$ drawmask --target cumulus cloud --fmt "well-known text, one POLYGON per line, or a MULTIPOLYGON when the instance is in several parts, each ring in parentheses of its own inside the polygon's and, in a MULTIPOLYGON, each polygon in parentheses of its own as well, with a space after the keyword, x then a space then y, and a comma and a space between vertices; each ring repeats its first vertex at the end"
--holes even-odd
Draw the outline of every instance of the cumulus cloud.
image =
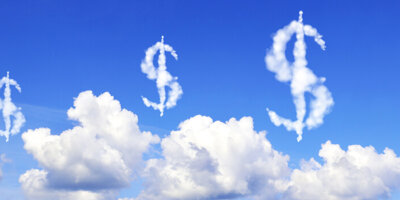
POLYGON ((147 74, 147 78, 151 80, 155 80, 157 85, 158 91, 160 98, 160 103, 156 103, 149 100, 145 97, 142 97, 144 103, 147 107, 151 107, 155 110, 160 110, 160 116, 163 116, 165 107, 167 109, 176 106, 177 100, 181 97, 183 93, 182 89, 180 85, 177 81, 177 77, 173 77, 167 70, 166 63, 166 59, 165 52, 170 52, 173 57, 177 60, 178 56, 173 48, 169 45, 164 43, 164 37, 162 36, 161 42, 158 42, 154 45, 147 49, 145 58, 141 64, 141 69, 143 73, 147 74), (153 63, 154 56, 159 50, 158 64, 158 68, 156 69, 153 63), (165 87, 169 87, 171 89, 168 93, 168 100, 166 97, 166 91, 165 87))
MULTIPOLYGON (((144 181, 144 190, 136 198, 123 198, 119 200, 232 199, 283 199, 287 200, 302 199, 353 200, 390 198, 391 192, 400 188, 400 158, 390 149, 386 149, 380 154, 371 146, 364 147, 357 145, 352 145, 345 150, 329 141, 322 145, 319 155, 323 161, 318 163, 314 158, 301 162, 299 168, 288 167, 289 156, 275 150, 267 139, 264 131, 258 132, 254 130, 252 117, 244 117, 239 120, 233 118, 226 122, 215 121, 208 117, 198 115, 182 122, 177 129, 161 141, 161 157, 147 160, 144 169, 139 171, 144 181)), ((76 99, 74 105, 68 112, 68 118, 79 121, 80 125, 56 135, 50 134, 50 129, 42 128, 25 132, 22 136, 25 143, 24 148, 35 157, 43 169, 31 169, 21 175, 19 180, 27 199, 106 200, 116 199, 120 188, 127 186, 132 179, 132 173, 142 160, 141 155, 151 143, 159 142, 157 137, 148 132, 141 132, 137 124, 137 116, 131 112, 121 108, 119 103, 107 92, 97 97, 89 91, 80 94, 76 99)))
POLYGON ((37 200, 58 200, 56 199, 65 200, 106 200, 115 199, 117 194, 116 191, 104 190, 97 190, 93 192, 85 190, 71 190, 67 189, 53 188, 49 182, 48 177, 48 172, 44 170, 32 169, 21 175, 19 181, 21 182, 23 191, 28 199, 37 200))
POLYGON ((400 158, 390 149, 386 148, 383 153, 378 154, 372 146, 363 147, 359 145, 353 145, 349 146, 347 151, 343 150, 339 145, 330 143, 330 140, 324 144, 319 152, 319 156, 323 158, 324 163, 321 164, 312 159, 302 162, 301 169, 294 169, 291 175, 289 186, 285 194, 285 199, 315 199, 338 200, 353 200, 376 199, 385 199, 389 198, 392 191, 400 188, 400 158))
POLYGON ((142 154, 148 149, 150 144, 158 142, 159 138, 148 132, 140 132, 138 125, 138 119, 135 114, 121 107, 120 103, 107 92, 97 97, 93 95, 90 90, 79 94, 74 103, 74 107, 68 110, 69 119, 78 121, 79 125, 64 131, 58 135, 51 134, 51 130, 47 128, 40 128, 33 130, 29 130, 22 135, 25 150, 32 155, 39 163, 43 170, 31 169, 21 176, 19 180, 28 199, 110 199, 116 190, 129 185, 136 167, 142 162, 142 154))
POLYGON ((18 83, 14 80, 9 78, 9 72, 7 72, 7 76, 2 78, 0 81, 0 88, 5 87, 4 92, 4 99, 0 99, 0 108, 2 111, 5 126, 5 130, 0 130, 0 135, 6 137, 6 141, 8 142, 9 138, 10 135, 14 135, 18 133, 25 122, 25 119, 20 107, 16 107, 12 101, 11 96, 11 90, 10 86, 15 86, 16 89, 21 93, 21 89, 18 83))
POLYGON ((289 157, 280 153, 273 149, 269 141, 265 138, 266 132, 256 132, 253 128, 252 118, 247 117, 237 120, 233 118, 226 122, 214 121, 210 117, 196 116, 181 123, 177 131, 172 131, 170 135, 163 139, 161 143, 163 158, 148 160, 144 175, 146 188, 137 199, 229 199, 262 193, 271 199, 282 187, 281 178, 289 175, 290 171, 287 165, 289 157))
POLYGON ((138 197, 132 198, 122 198, 118 200, 135 200, 222 199, 271 199, 300 200, 309 199, 348 200, 381 199, 389 198, 391 192, 400 188, 400 158, 390 149, 385 149, 383 153, 379 153, 371 146, 363 147, 359 145, 350 145, 347 150, 343 150, 340 146, 329 141, 322 145, 318 155, 323 159, 322 163, 318 162, 313 158, 301 161, 299 168, 288 168, 289 156, 275 150, 265 136, 266 132, 256 132, 253 127, 252 118, 247 117, 237 120, 233 118, 226 122, 214 121, 209 117, 201 116, 196 116, 181 123, 178 129, 161 141, 162 157, 148 160, 143 176, 144 180, 144 189, 138 197))
POLYGON ((306 45, 304 41, 304 36, 314 37, 315 42, 324 50, 326 49, 325 42, 315 28, 309 25, 303 25, 302 11, 300 11, 299 21, 293 21, 287 26, 277 31, 277 32, 273 38, 273 46, 267 53, 265 60, 269 71, 276 73, 276 79, 281 82, 290 82, 291 91, 296 109, 296 114, 297 120, 293 121, 289 119, 280 116, 275 112, 267 108, 268 113, 271 120, 276 126, 284 125, 288 131, 294 130, 298 135, 297 140, 301 141, 304 127, 311 129, 316 127, 322 124, 324 116, 329 112, 334 103, 332 96, 327 87, 323 85, 325 78, 316 76, 311 69, 307 68, 306 51, 306 45), (294 59, 294 63, 289 63, 285 55, 286 46, 293 34, 296 34, 296 40, 293 51, 294 59), (304 94, 307 92, 311 93, 314 97, 311 101, 309 114, 307 119, 305 121, 304 119, 306 115, 306 104, 304 94))

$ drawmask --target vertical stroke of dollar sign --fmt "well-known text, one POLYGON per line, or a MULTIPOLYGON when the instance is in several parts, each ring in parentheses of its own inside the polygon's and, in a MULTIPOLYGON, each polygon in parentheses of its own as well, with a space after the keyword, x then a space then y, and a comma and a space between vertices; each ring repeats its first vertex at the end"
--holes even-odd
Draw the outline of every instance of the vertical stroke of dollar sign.
POLYGON ((162 36, 161 41, 147 49, 145 58, 141 64, 141 69, 143 73, 147 74, 147 78, 151 80, 155 80, 157 85, 160 101, 159 103, 153 102, 142 96, 143 102, 147 107, 151 107, 155 110, 160 110, 160 116, 163 116, 165 107, 167 109, 174 107, 181 96, 183 92, 181 87, 177 81, 177 77, 173 77, 167 70, 166 65, 166 57, 165 52, 170 52, 173 57, 177 60, 178 56, 173 48, 169 45, 164 43, 164 36, 162 36), (158 64, 158 68, 156 69, 153 63, 154 56, 159 50, 158 64), (166 87, 170 87, 170 91, 168 93, 168 100, 166 94, 166 87))
POLYGON ((309 25, 304 25, 302 16, 303 12, 300 10, 298 21, 293 21, 288 25, 277 31, 273 39, 273 45, 272 49, 268 51, 265 60, 269 71, 276 73, 276 79, 281 82, 290 82, 291 92, 295 106, 297 119, 296 122, 280 116, 275 112, 267 108, 268 113, 271 120, 275 126, 284 125, 288 131, 295 130, 298 136, 297 141, 302 140, 303 128, 306 127, 312 129, 322 124, 324 116, 329 112, 334 103, 330 92, 323 84, 326 78, 322 77, 318 77, 307 67, 306 52, 306 45, 304 40, 304 36, 314 37, 314 41, 325 51, 325 42, 316 29, 309 25), (293 51, 294 57, 294 62, 290 64, 285 55, 286 46, 293 34, 296 34, 296 40, 293 51), (309 92, 314 96, 310 103, 310 109, 308 117, 305 121, 306 110, 305 92, 309 92))
POLYGON ((20 130, 20 129, 25 122, 25 120, 24 115, 20 112, 21 108, 17 107, 12 103, 11 98, 11 90, 10 86, 15 86, 16 89, 21 93, 21 89, 18 83, 14 80, 9 78, 9 72, 7 72, 7 76, 2 78, 0 81, 0 88, 2 88, 4 84, 5 87, 4 90, 4 98, 2 101, 0 98, 0 109, 2 110, 3 118, 4 118, 5 130, 0 130, 0 135, 2 135, 6 137, 6 141, 8 142, 10 134, 11 135, 17 134, 20 130), (11 121, 11 116, 15 118, 11 121))

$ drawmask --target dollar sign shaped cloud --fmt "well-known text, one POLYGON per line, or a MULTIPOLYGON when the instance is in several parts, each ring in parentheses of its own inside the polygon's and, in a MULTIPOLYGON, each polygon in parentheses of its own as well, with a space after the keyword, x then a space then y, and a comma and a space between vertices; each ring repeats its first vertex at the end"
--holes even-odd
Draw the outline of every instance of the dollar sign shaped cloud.
POLYGON ((289 82, 296 110, 296 115, 297 119, 294 121, 280 116, 275 112, 267 108, 269 116, 274 125, 278 126, 283 125, 289 131, 295 130, 298 136, 296 141, 301 141, 304 127, 311 129, 316 127, 322 124, 324 116, 329 112, 334 103, 332 96, 327 87, 323 85, 325 78, 323 77, 319 78, 313 73, 311 69, 307 68, 306 51, 306 45, 304 39, 305 35, 307 36, 314 37, 315 41, 324 51, 326 47, 323 39, 316 29, 309 25, 304 25, 302 16, 303 12, 300 10, 298 21, 293 21, 288 25, 277 31, 277 32, 273 38, 273 46, 267 53, 265 59, 268 70, 276 74, 276 79, 281 82, 289 82), (294 63, 289 63, 285 55, 286 45, 294 33, 296 36, 296 40, 293 51, 294 59, 294 63), (306 110, 305 92, 309 92, 314 96, 310 103, 310 109, 308 117, 305 121, 306 110))
POLYGON ((10 135, 14 135, 18 133, 25 122, 25 118, 21 111, 21 107, 16 107, 12 101, 11 96, 11 90, 10 86, 15 86, 16 89, 21 93, 21 89, 18 83, 14 80, 9 78, 9 72, 7 72, 7 76, 2 78, 0 81, 0 88, 2 88, 4 84, 5 87, 4 90, 4 98, 2 101, 0 98, 0 108, 2 111, 5 126, 5 130, 0 130, 0 135, 5 136, 8 143, 9 137, 10 135))
POLYGON ((161 41, 147 49, 145 58, 141 64, 141 69, 143 73, 147 74, 147 78, 151 80, 155 80, 157 85, 158 91, 160 98, 160 103, 156 103, 151 101, 145 97, 142 96, 143 101, 146 106, 160 111, 160 116, 163 116, 165 107, 167 109, 176 106, 177 101, 183 93, 182 89, 180 85, 177 81, 177 77, 173 77, 167 70, 166 65, 166 57, 165 52, 170 52, 173 57, 177 60, 178 56, 173 48, 169 45, 164 43, 164 36, 162 36, 161 41), (159 50, 158 64, 158 68, 155 68, 153 61, 155 55, 159 50), (166 91, 165 87, 169 87, 171 89, 168 93, 168 100, 166 97, 166 91))

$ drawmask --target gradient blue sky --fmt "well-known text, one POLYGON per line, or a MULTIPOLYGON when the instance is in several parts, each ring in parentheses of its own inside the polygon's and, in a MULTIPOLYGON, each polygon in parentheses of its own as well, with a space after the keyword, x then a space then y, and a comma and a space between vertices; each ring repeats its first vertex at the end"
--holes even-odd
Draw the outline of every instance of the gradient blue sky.
MULTIPOLYGON (((215 120, 225 121, 232 117, 253 116, 256 130, 268 130, 267 138, 276 149, 291 156, 291 165, 296 166, 301 159, 317 158, 320 145, 329 139, 345 148, 350 144, 373 145, 380 153, 386 146, 400 154, 398 125, 400 121, 399 59, 400 45, 400 2, 395 0, 381 1, 260 1, 180 1, 176 0, 162 1, 56 1, 44 0, 14 1, 8 0, 0 2, 0 75, 4 76, 8 69, 12 78, 18 81, 22 88, 21 95, 13 90, 13 101, 23 109, 27 122, 21 131, 41 127, 50 127, 53 133, 59 133, 75 123, 67 120, 66 111, 72 106, 73 100, 81 91, 93 90, 96 95, 108 91, 121 102, 122 106, 138 115, 141 128, 163 136, 175 129, 181 121, 198 114, 210 116, 215 120), (270 121, 264 108, 269 107, 284 116, 295 118, 295 111, 288 85, 277 81, 272 73, 265 68, 264 58, 266 51, 272 45, 272 36, 276 31, 297 18, 299 9, 304 11, 304 22, 317 28, 328 44, 325 52, 310 38, 306 38, 308 66, 318 76, 327 77, 326 85, 332 93, 335 103, 331 113, 325 117, 325 122, 321 127, 305 132, 303 140, 297 144, 295 132, 288 132, 282 127, 275 127, 270 121), (176 107, 166 111, 164 117, 160 117, 158 112, 144 106, 140 95, 157 100, 158 94, 154 82, 147 79, 139 68, 145 50, 159 40, 161 35, 165 36, 166 43, 172 45, 180 56, 178 62, 168 55, 167 60, 168 71, 179 78, 184 94, 176 107)), ((37 162, 25 152, 20 135, 12 136, 7 144, 4 138, 0 138, 0 153, 4 153, 13 161, 3 166, 4 177, 0 184, 0 199, 22 199, 18 178, 26 170, 39 167, 37 162)), ((121 193, 125 196, 134 196, 141 187, 137 180, 132 186, 121 193)), ((293 39, 286 54, 291 58, 293 39)))

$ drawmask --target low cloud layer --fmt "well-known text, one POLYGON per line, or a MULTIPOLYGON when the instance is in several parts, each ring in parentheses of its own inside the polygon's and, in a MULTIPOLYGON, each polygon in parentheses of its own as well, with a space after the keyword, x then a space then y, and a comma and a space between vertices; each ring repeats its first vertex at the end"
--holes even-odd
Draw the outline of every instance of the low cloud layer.
POLYGON ((372 146, 364 147, 352 144, 345 150, 329 141, 322 145, 319 156, 323 159, 322 163, 312 158, 307 161, 302 161, 298 169, 289 167, 289 156, 275 149, 267 139, 264 131, 259 132, 254 130, 252 117, 244 117, 238 120, 233 118, 225 122, 215 121, 209 117, 199 115, 183 121, 178 128, 161 141, 161 157, 142 161, 142 154, 149 149, 151 144, 159 142, 159 138, 148 132, 140 132, 137 116, 128 110, 122 109, 120 103, 107 93, 95 97, 91 91, 82 92, 75 100, 74 107, 69 109, 68 117, 80 124, 55 136, 47 128, 29 130, 22 134, 25 150, 31 154, 43 169, 31 169, 22 174, 19 180, 27 200, 115 200, 122 188, 128 187, 135 174, 140 175, 144 183, 144 188, 139 195, 131 200, 240 199, 281 199, 285 200, 302 199, 352 200, 389 198, 392 191, 400 189, 400 158, 389 148, 378 154, 372 146), (145 164, 143 169, 140 164, 145 164))
POLYGON ((287 26, 277 31, 273 39, 273 46, 267 53, 265 60, 269 71, 276 73, 276 79, 281 82, 290 82, 291 91, 296 109, 296 115, 297 119, 294 121, 280 116, 275 112, 267 108, 268 113, 271 120, 276 126, 284 125, 288 131, 294 130, 298 135, 297 140, 301 141, 304 127, 311 129, 316 127, 322 124, 324 116, 329 112, 334 103, 332 96, 327 87, 323 85, 325 78, 316 76, 311 69, 307 68, 306 51, 306 45, 304 40, 304 36, 314 37, 315 42, 324 50, 326 47, 321 35, 312 26, 303 24, 302 11, 300 11, 299 21, 293 21, 287 26), (285 55, 286 46, 293 34, 296 34, 296 40, 293 51, 294 59, 294 63, 289 63, 285 55), (310 109, 307 119, 305 119, 306 113, 305 93, 307 92, 311 93, 314 98, 311 100, 310 109))
POLYGON ((385 149, 383 153, 379 153, 371 146, 363 147, 359 145, 352 145, 345 150, 329 141, 322 145, 319 155, 323 160, 321 164, 313 158, 307 161, 301 161, 299 169, 292 169, 288 167, 289 156, 275 150, 265 136, 265 132, 256 132, 253 128, 252 118, 247 117, 237 120, 233 118, 224 123, 204 116, 196 116, 181 123, 178 130, 173 132, 161 141, 163 158, 148 160, 144 175, 145 188, 139 196, 130 200, 164 200, 209 199, 276 199, 293 200, 316 199, 339 200, 385 199, 390 197, 391 192, 400 188, 400 158, 390 149, 385 149))
POLYGON ((173 77, 167 70, 166 63, 166 57, 165 52, 170 52, 173 57, 177 60, 178 56, 173 48, 169 45, 164 43, 164 37, 162 36, 161 42, 158 42, 154 45, 147 49, 145 58, 141 64, 141 68, 143 73, 147 74, 147 78, 151 80, 155 80, 157 85, 158 91, 160 98, 160 103, 156 103, 151 101, 145 97, 142 97, 144 103, 147 107, 151 107, 156 110, 160 110, 160 116, 163 116, 164 112, 164 109, 168 109, 176 106, 178 99, 182 96, 183 92, 181 86, 177 81, 177 77, 173 77), (154 56, 156 55, 157 51, 159 51, 158 64, 158 68, 156 69, 153 63, 154 56), (170 89, 168 93, 168 100, 165 87, 169 87, 170 89))
POLYGON ((7 72, 7 76, 3 77, 0 81, 0 87, 1 89, 4 85, 4 99, 0 99, 0 110, 2 110, 2 114, 4 122, 5 128, 5 130, 0 130, 0 136, 2 136, 6 137, 6 141, 8 142, 10 135, 14 135, 18 133, 25 122, 25 120, 24 116, 21 111, 21 108, 15 106, 11 98, 11 90, 10 86, 15 86, 16 89, 21 93, 21 89, 18 83, 14 80, 9 78, 9 72, 7 72))
POLYGON ((48 177, 48 172, 44 170, 32 169, 26 172, 21 176, 19 180, 22 185, 22 189, 27 199, 32 200, 111 200, 116 198, 117 192, 112 190, 97 190, 93 191, 83 190, 71 190, 67 189, 53 188, 49 182, 48 177))
POLYGON ((312 159, 302 162, 301 169, 296 169, 292 172, 288 189, 285 195, 286 199, 315 199, 338 200, 352 200, 375 199, 388 199, 392 191, 400 188, 400 158, 391 149, 387 148, 379 155, 372 146, 363 147, 359 145, 350 145, 345 152, 340 146, 329 141, 324 144, 319 152, 319 156, 325 161, 321 164, 312 159))
POLYGON ((97 97, 93 95, 91 91, 81 92, 74 102, 74 107, 68 110, 69 119, 78 121, 79 125, 54 136, 49 128, 41 128, 28 131, 22 134, 25 150, 35 158, 43 168, 42 170, 34 169, 28 171, 19 178, 20 182, 27 199, 115 199, 116 191, 129 185, 135 171, 142 161, 142 154, 148 150, 150 144, 159 142, 159 138, 148 132, 140 132, 138 125, 138 118, 134 113, 122 108, 119 102, 112 97, 108 92, 97 97))

